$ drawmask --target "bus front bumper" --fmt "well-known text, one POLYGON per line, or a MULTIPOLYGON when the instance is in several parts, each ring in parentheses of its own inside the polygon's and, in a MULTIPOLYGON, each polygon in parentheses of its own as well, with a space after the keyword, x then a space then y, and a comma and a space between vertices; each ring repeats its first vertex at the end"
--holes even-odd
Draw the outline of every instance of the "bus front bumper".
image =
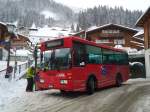
POLYGON ((39 90, 37 91, 41 90, 56 89, 67 91, 74 91, 73 88, 73 81, 72 80, 62 79, 56 79, 52 81, 53 80, 49 81, 44 81, 44 79, 39 79, 39 81, 36 81, 36 90, 39 90))

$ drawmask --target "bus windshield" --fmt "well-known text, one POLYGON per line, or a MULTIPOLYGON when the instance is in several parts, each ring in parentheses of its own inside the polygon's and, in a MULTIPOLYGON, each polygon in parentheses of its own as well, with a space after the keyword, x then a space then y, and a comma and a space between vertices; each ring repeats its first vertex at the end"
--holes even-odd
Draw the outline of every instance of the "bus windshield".
POLYGON ((42 67, 48 70, 59 70, 68 69, 70 67, 71 55, 70 48, 60 48, 62 49, 57 49, 45 51, 43 53, 42 59, 43 57, 42 62, 42 67))

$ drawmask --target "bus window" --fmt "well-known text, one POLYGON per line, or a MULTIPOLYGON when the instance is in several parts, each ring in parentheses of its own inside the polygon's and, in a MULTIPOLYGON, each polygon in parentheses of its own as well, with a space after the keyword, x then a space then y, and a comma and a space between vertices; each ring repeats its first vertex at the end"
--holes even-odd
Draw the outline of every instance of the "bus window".
POLYGON ((105 49, 102 49, 103 57, 103 64, 116 64, 116 59, 114 53, 114 51, 105 49))
POLYGON ((70 65, 71 56, 70 52, 70 48, 63 48, 59 49, 56 49, 52 50, 44 51, 44 58, 43 62, 44 60, 43 64, 45 67, 46 68, 50 70, 59 70, 57 69, 61 70, 65 69, 69 69, 70 65))
POLYGON ((121 65, 123 64, 125 64, 123 65, 128 64, 128 55, 125 53, 121 53, 119 52, 115 54, 115 56, 117 63, 121 65))
POLYGON ((87 58, 87 62, 93 64, 101 64, 102 62, 102 57, 101 48, 96 47, 88 45, 86 45, 87 58))

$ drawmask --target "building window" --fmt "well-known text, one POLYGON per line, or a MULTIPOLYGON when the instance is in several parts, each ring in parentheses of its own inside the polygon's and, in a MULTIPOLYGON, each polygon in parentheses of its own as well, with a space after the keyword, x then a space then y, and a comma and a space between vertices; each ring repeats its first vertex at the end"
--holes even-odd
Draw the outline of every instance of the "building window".
POLYGON ((114 44, 119 45, 125 44, 125 40, 123 39, 114 39, 114 44))
POLYGON ((96 40, 96 43, 110 43, 109 40, 110 39, 103 39, 99 40, 96 40))

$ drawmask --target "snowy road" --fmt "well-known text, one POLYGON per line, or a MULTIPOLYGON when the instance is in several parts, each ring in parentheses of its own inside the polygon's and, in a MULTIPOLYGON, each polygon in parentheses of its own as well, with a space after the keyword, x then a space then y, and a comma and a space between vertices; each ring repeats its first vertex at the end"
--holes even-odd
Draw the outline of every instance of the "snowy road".
POLYGON ((7 106, 3 107, 3 109, 1 112, 150 112, 150 81, 128 81, 126 84, 119 88, 115 88, 117 87, 103 89, 98 91, 94 94, 89 96, 84 93, 73 93, 62 95, 59 91, 53 90, 40 92, 28 93, 22 92, 21 96, 15 97, 9 102, 8 102, 7 106))

